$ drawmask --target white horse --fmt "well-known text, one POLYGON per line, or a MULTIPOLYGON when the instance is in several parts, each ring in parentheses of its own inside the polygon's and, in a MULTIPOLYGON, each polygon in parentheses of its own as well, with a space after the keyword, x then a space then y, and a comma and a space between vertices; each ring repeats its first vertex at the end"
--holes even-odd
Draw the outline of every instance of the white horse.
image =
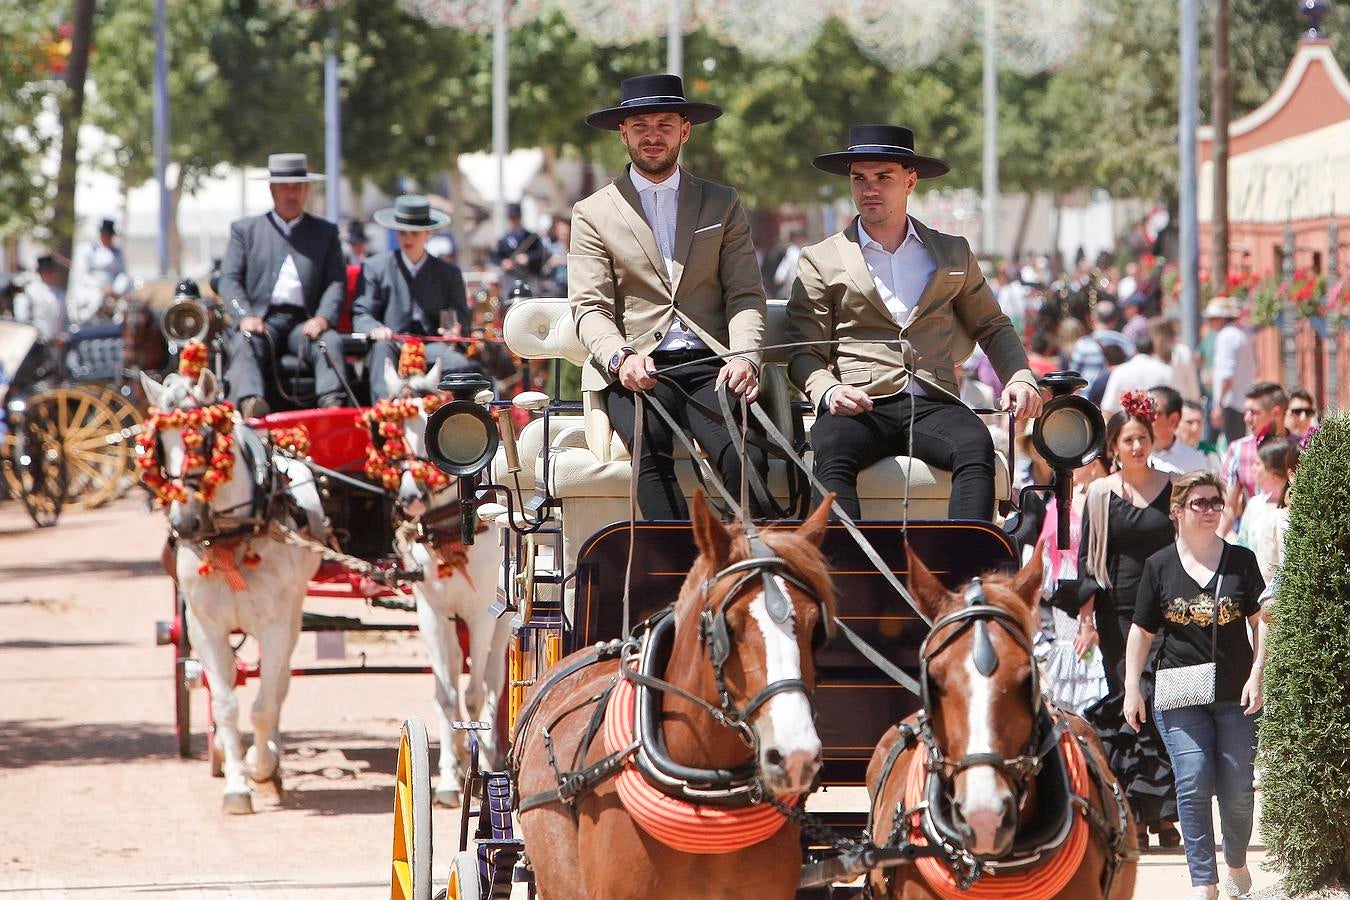
MULTIPOLYGON (((458 500, 454 479, 435 492, 414 477, 412 466, 404 464, 397 493, 397 509, 407 523, 400 546, 405 568, 423 572, 423 580, 413 583, 420 632, 427 646, 435 679, 440 731, 439 778, 434 800, 440 805, 459 806, 462 792, 460 746, 451 723, 461 718, 459 679, 464 665, 455 620, 463 621, 468 629, 470 674, 462 703, 468 718, 487 723, 489 727, 477 733, 486 764, 496 766, 502 756, 496 734, 497 713, 504 686, 506 646, 511 632, 508 618, 495 616, 489 609, 495 599, 501 553, 490 531, 479 534, 473 544, 454 549, 463 553, 462 566, 446 565, 445 547, 455 547, 461 527, 460 516, 437 517, 458 500)), ((439 361, 425 374, 401 379, 391 363, 386 367, 386 382, 394 396, 421 397, 436 391, 441 371, 439 361)), ((427 415, 424 407, 420 415, 404 421, 404 438, 411 457, 425 462, 424 438, 427 415)))
MULTIPOLYGON (((233 426, 235 463, 230 478, 219 486, 209 502, 202 502, 194 493, 203 471, 183 472, 186 449, 182 428, 164 429, 159 432, 164 475, 187 486, 187 501, 170 503, 168 521, 177 540, 176 569, 178 584, 186 599, 188 634, 208 678, 224 779, 223 809, 228 813, 245 814, 253 812, 249 781, 280 784, 278 718, 290 682, 290 659, 301 629, 302 605, 308 583, 319 567, 320 557, 312 551, 273 539, 265 528, 249 538, 250 530, 231 538, 243 520, 252 517, 255 494, 255 466, 283 471, 289 480, 286 490, 304 514, 302 524, 317 541, 326 539, 326 527, 312 475, 303 464, 278 457, 256 460, 244 452, 244 423, 236 415, 233 426), (238 703, 235 693, 235 655, 229 638, 236 629, 256 639, 260 653, 258 694, 252 708, 254 742, 245 755, 238 725, 238 703), (250 547, 257 555, 256 564, 243 558, 250 547), (229 582, 241 577, 243 590, 234 590, 229 582)), ((219 386, 210 370, 204 370, 195 382, 180 374, 170 374, 161 384, 141 374, 146 396, 161 412, 216 404, 219 386)))

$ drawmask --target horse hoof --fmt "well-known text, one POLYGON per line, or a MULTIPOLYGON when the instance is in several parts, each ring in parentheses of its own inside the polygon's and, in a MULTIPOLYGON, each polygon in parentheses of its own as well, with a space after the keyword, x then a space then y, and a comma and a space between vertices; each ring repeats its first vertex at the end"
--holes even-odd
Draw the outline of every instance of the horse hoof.
POLYGON ((223 811, 228 814, 235 815, 249 815, 253 813, 251 794, 247 791, 243 792, 227 793, 223 795, 223 811))
POLYGON ((436 805, 453 808, 458 808, 461 804, 461 791, 454 789, 445 789, 443 790, 437 790, 434 797, 436 805))

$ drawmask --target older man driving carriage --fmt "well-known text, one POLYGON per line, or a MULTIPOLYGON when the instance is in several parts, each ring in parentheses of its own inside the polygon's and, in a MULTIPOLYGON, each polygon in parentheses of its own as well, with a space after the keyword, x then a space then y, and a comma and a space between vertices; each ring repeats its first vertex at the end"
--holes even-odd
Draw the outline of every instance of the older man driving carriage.
MULTIPOLYGON (((394 230, 400 249, 371 256, 363 264, 353 311, 356 330, 367 332, 373 343, 366 362, 373 400, 388 398, 394 392, 385 375, 398 361, 399 351, 395 334, 425 337, 452 337, 469 334, 471 323, 463 274, 458 266, 427 253, 426 246, 431 233, 449 224, 450 216, 432 207, 426 197, 416 195, 398 196, 393 207, 377 211, 373 217, 379 225, 394 230)), ((442 373, 481 371, 481 367, 448 344, 432 342, 426 348, 427 362, 440 363, 442 373)))
POLYGON ((1002 313, 965 238, 933 231, 907 213, 908 199, 920 178, 938 177, 950 169, 941 159, 916 154, 911 129, 888 125, 854 125, 847 150, 816 156, 812 165, 828 173, 848 176, 858 215, 846 229, 802 251, 789 303, 788 341, 807 344, 792 351, 788 373, 819 411, 811 435, 816 475, 852 518, 861 515, 856 483, 859 471, 887 456, 903 453, 953 473, 949 509, 952 518, 991 519, 994 501, 994 451, 990 433, 977 415, 960 401, 954 373, 959 357, 954 347, 968 336, 979 343, 1006 385, 1001 402, 1024 418, 1038 416, 1043 400, 1012 322, 1002 313))
POLYGON ((269 412, 264 377, 287 351, 313 365, 319 406, 342 406, 345 401, 340 378, 341 350, 337 334, 332 328, 341 313, 345 283, 344 260, 337 225, 304 212, 311 184, 324 176, 308 172, 305 154, 284 153, 269 155, 267 176, 275 208, 267 213, 233 222, 222 266, 218 292, 230 312, 239 318, 227 351, 229 395, 246 417, 263 416, 269 412))

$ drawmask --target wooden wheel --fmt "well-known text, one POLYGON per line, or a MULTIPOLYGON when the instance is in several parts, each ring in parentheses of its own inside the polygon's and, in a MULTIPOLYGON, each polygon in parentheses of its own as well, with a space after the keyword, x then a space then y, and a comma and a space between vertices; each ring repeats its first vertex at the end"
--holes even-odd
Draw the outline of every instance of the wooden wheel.
POLYGON ((48 438, 57 441, 63 449, 68 473, 66 500, 90 509, 99 506, 115 496, 123 475, 129 470, 130 442, 120 440, 121 421, 106 402, 93 393, 79 388, 60 388, 35 395, 28 400, 28 412, 44 425, 48 438))
POLYGON ((431 811, 432 797, 427 734, 421 718, 411 717, 404 722, 401 734, 396 776, 391 887, 390 900, 432 900, 432 828, 431 811))
POLYGON ((16 433, 8 436, 3 450, 4 476, 10 493, 21 501, 30 517, 38 527, 50 527, 56 523, 64 505, 67 488, 68 471, 60 443, 51 438, 47 424, 40 421, 41 411, 35 413, 29 408, 18 426, 16 433))
POLYGON ((130 389, 124 386, 120 391, 106 386, 99 386, 93 389, 99 398, 112 410, 117 421, 116 431, 108 436, 109 440, 119 441, 127 447, 124 476, 119 483, 115 494, 120 497, 127 487, 137 481, 136 453, 134 441, 144 428, 145 415, 132 398, 130 389))
POLYGON ((477 854, 473 849, 457 853, 452 862, 448 882, 446 900, 482 900, 482 881, 477 854))

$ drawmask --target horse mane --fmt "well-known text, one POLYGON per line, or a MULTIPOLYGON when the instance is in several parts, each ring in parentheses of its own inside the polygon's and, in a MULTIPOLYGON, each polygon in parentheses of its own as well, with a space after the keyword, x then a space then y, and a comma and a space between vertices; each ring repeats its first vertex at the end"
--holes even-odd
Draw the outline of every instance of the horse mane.
MULTIPOLYGON (((788 570, 807 585, 824 604, 825 614, 832 620, 836 612, 836 597, 828 563, 819 547, 790 528, 784 527, 772 527, 760 530, 760 535, 773 551, 787 562, 788 570)), ((700 555, 684 584, 677 602, 677 614, 682 618, 690 604, 697 604, 696 612, 702 610, 703 595, 700 589, 705 580, 712 575, 711 564, 704 556, 700 555)), ((750 548, 742 525, 738 521, 731 526, 735 534, 725 566, 750 558, 750 548)))

